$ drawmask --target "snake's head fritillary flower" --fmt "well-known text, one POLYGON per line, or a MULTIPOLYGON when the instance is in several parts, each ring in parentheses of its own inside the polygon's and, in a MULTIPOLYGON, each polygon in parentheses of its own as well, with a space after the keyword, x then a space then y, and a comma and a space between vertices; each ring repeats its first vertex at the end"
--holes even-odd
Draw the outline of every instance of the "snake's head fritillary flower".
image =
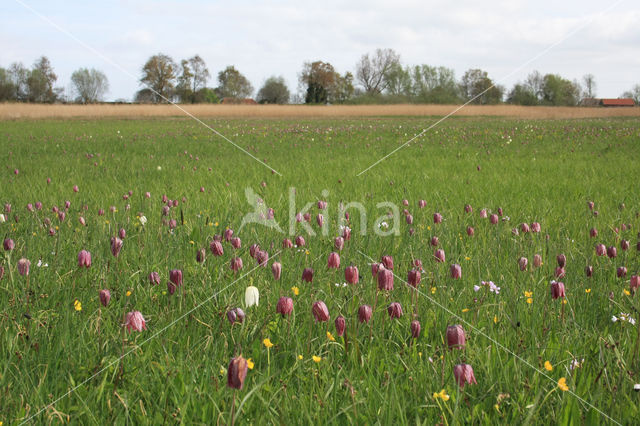
POLYGON ((452 325, 448 326, 446 331, 447 341, 449 349, 457 348, 458 349, 464 349, 466 344, 466 338, 464 330, 461 325, 457 324, 458 325, 452 325))
POLYGON ((417 320, 413 320, 415 321, 412 321, 410 326, 411 332, 413 338, 416 339, 419 337, 421 329, 421 325, 419 321, 417 320))
POLYGON ((239 257, 235 257, 231 259, 230 264, 230 268, 235 272, 240 271, 238 270, 242 269, 243 265, 242 259, 239 257))
POLYGON ((346 322, 345 318, 341 315, 335 319, 334 324, 336 329, 336 333, 340 338, 344 334, 346 326, 346 322))
POLYGON ((627 273, 627 268, 623 266, 621 266, 617 268, 617 275, 619 278, 623 278, 626 277, 627 273))
POLYGON ((334 269, 338 269, 340 266, 340 257, 338 253, 336 252, 331 252, 328 258, 328 268, 334 269))
POLYGON ((205 262, 206 258, 206 250, 205 248, 201 248, 197 250, 196 255, 196 259, 197 263, 201 263, 205 262))
POLYGON ((461 266, 458 264, 452 264, 450 268, 450 272, 451 278, 456 279, 460 279, 461 277, 461 266))
POLYGON ((312 306, 312 312, 316 322, 324 322, 328 321, 330 317, 329 314, 328 309, 326 305, 323 301, 315 301, 312 306))
POLYGON ((550 287, 552 299, 564 298, 565 296, 565 287, 563 282, 559 282, 554 280, 550 282, 550 287))
POLYGON ((339 236, 334 239, 334 245, 336 249, 340 251, 343 249, 344 245, 344 238, 340 236, 339 236))
POLYGON ((593 273, 593 266, 589 265, 585 268, 585 273, 587 277, 592 277, 593 273))
POLYGON ((245 305, 247 308, 253 306, 253 305, 258 306, 259 306, 259 290, 254 286, 248 286, 245 291, 245 305))
POLYGON ((525 271, 527 268, 528 263, 528 259, 525 257, 520 257, 518 261, 519 267, 521 271, 525 271))
POLYGON ((609 246, 607 249, 607 255, 609 258, 613 258, 617 257, 617 250, 615 246, 609 246))
POLYGON ((312 268, 304 268, 303 272, 302 273, 302 281, 309 282, 310 284, 313 280, 313 276, 314 272, 312 268))
POLYGON ((160 284, 160 277, 158 272, 153 271, 153 272, 150 273, 148 278, 150 282, 152 285, 156 285, 160 284))
POLYGON ((595 227, 590 229, 590 237, 594 238, 597 237, 598 233, 597 229, 595 227))
POLYGON ((491 214, 489 220, 490 218, 490 223, 496 225, 494 224, 498 224, 499 220, 499 219, 498 215, 494 213, 495 214, 491 214))
POLYGON ((117 258, 118 257, 123 245, 123 240, 118 237, 112 237, 110 243, 111 241, 111 252, 113 256, 117 258))
POLYGON ((225 241, 229 242, 231 239, 234 233, 235 232, 231 229, 226 229, 224 233, 224 237, 225 241))
POLYGON ((408 273, 408 277, 407 281, 412 287, 417 288, 421 281, 421 274, 419 269, 411 269, 408 273))
POLYGON ((625 251, 629 249, 630 244, 628 240, 621 240, 621 241, 620 245, 622 250, 625 251))
POLYGON ((528 224, 526 223, 522 223, 520 226, 520 230, 522 233, 526 233, 530 232, 530 228, 528 224))
POLYGON ((437 236, 433 236, 430 241, 430 243, 433 247, 437 247, 439 244, 439 238, 437 236))
POLYGON ((468 364, 459 364, 454 366, 454 376, 457 382, 461 388, 466 384, 478 384, 474 375, 473 368, 468 364))
POLYGON ((401 317, 402 317, 403 313, 400 303, 396 302, 393 302, 387 307, 387 311, 391 319, 397 319, 401 317))
POLYGON ((480 217, 483 218, 487 218, 488 216, 487 210, 485 209, 481 209, 479 213, 480 217))
POLYGON ((358 310, 358 319, 360 323, 368 323, 370 320, 372 316, 372 307, 368 305, 361 305, 358 310))
POLYGON ((3 247, 5 251, 10 251, 14 249, 15 247, 15 242, 11 239, 8 238, 3 241, 3 247))
POLYGON ((25 258, 22 258, 18 261, 17 266, 18 270, 21 276, 28 276, 30 271, 30 264, 31 264, 29 260, 25 258))
POLYGON ((224 252, 221 242, 215 240, 210 243, 210 251, 212 252, 214 256, 221 256, 225 253, 224 252))
POLYGON ((298 236, 295 238, 295 242, 296 246, 301 247, 305 246, 306 243, 304 238, 302 236, 298 236))
POLYGON ((181 286, 183 282, 183 274, 182 270, 176 269, 169 271, 169 277, 171 282, 176 286, 181 286))
POLYGON ((437 249, 434 254, 434 256, 437 262, 442 263, 444 263, 446 259, 444 250, 442 249, 437 249))
POLYGON ((242 389, 247 373, 248 369, 248 365, 247 360, 240 356, 231 359, 227 371, 227 384, 229 388, 238 389, 242 389))
POLYGON ((278 300, 276 308, 276 312, 280 314, 281 314, 283 318, 285 315, 289 315, 292 313, 293 309, 293 301, 291 298, 287 297, 282 297, 278 300))
POLYGON ((470 226, 469 225, 466 229, 466 232, 468 236, 474 236, 475 232, 474 228, 470 226))
POLYGON ((394 266, 393 257, 388 255, 384 255, 386 256, 382 256, 381 262, 387 270, 388 269, 393 270, 394 266))
POLYGON ((540 223, 536 222, 532 222, 530 226, 532 232, 534 233, 538 233, 541 231, 541 227, 540 223))
POLYGON ((241 239, 237 237, 232 237, 229 242, 234 249, 240 249, 242 244, 241 243, 241 239))
POLYGON ((89 268, 90 267, 92 262, 91 258, 91 254, 90 252, 85 250, 81 250, 78 254, 78 266, 81 267, 89 268))
POLYGON ((596 247, 596 255, 598 256, 602 256, 606 254, 607 253, 607 249, 605 245, 603 244, 597 244, 596 247))
POLYGON ((635 293, 638 288, 640 288, 640 276, 636 275, 633 275, 630 280, 630 291, 633 293, 635 293))
POLYGON ((227 318, 229 322, 233 325, 237 322, 239 323, 243 323, 246 316, 245 312, 240 308, 236 308, 229 310, 227 313, 227 318))
POLYGON ((145 320, 141 312, 137 311, 127 312, 125 319, 125 326, 127 331, 131 332, 131 330, 140 332, 147 329, 145 320))
POLYGON ((353 284, 357 284, 359 281, 359 272, 357 267, 352 265, 351 265, 345 268, 345 279, 348 283, 353 284))
POLYGON ((100 303, 104 306, 106 307, 109 303, 111 297, 110 292, 108 289, 102 289, 104 290, 100 290, 99 295, 100 303))
POLYGON ((471 205, 470 204, 466 204, 464 207, 465 214, 466 213, 472 213, 473 209, 471 205))
POLYGON ((287 248, 291 248, 293 247, 293 243, 290 239, 286 238, 282 240, 282 246, 285 250, 287 248))
POLYGON ((557 263, 559 267, 564 267, 566 264, 566 256, 563 254, 558 254, 556 260, 557 258, 557 263))
POLYGON ((434 225, 435 224, 443 223, 442 222, 443 218, 441 214, 439 213, 434 213, 433 218, 434 225))
POLYGON ((378 286, 379 290, 391 291, 394 287, 394 276, 392 271, 383 267, 378 270, 377 276, 378 286))
POLYGON ((420 209, 421 207, 421 209, 426 207, 426 201, 421 199, 420 201, 419 199, 418 205, 420 209))

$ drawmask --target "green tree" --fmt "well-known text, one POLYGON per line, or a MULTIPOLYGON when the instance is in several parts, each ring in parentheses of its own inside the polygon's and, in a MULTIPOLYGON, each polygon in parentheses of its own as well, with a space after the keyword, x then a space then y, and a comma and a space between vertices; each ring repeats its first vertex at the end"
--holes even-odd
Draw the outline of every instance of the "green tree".
POLYGON ((531 106, 538 104, 538 99, 532 89, 525 84, 517 83, 513 88, 507 95, 507 103, 518 105, 522 105, 531 106))
POLYGON ((219 87, 216 89, 222 98, 228 97, 240 99, 243 98, 247 98, 251 96, 254 90, 248 79, 232 66, 227 66, 225 70, 219 72, 218 77, 219 87))
POLYGON ((140 82, 152 91, 151 101, 157 103, 165 101, 169 101, 173 98, 176 76, 177 66, 170 56, 159 53, 149 58, 142 68, 142 75, 140 82))
POLYGON ((3 68, 0 68, 0 102, 15 100, 14 96, 15 94, 15 88, 9 71, 3 68))
POLYGON ((412 94, 412 82, 411 73, 409 67, 404 67, 404 69, 400 63, 396 63, 391 65, 385 74, 386 87, 386 91, 389 95, 396 96, 403 96, 410 97, 412 94))
POLYGON ((546 74, 543 79, 543 86, 542 91, 544 105, 563 106, 576 106, 580 98, 581 90, 577 82, 572 82, 556 74, 546 74))
POLYGON ((266 80, 264 84, 257 94, 257 100, 259 103, 274 104, 284 104, 289 103, 290 93, 283 77, 278 77, 272 76, 266 80))
POLYGON ((487 72, 480 69, 470 69, 465 72, 460 83, 460 88, 463 96, 466 101, 470 101, 474 104, 493 104, 501 102, 504 90, 502 87, 495 85, 489 77, 487 72))
POLYGON ((17 101, 26 101, 28 98, 28 79, 30 72, 22 63, 12 63, 8 69, 9 77, 15 92, 12 98, 17 101))
POLYGON ((100 71, 93 69, 81 68, 72 73, 71 80, 77 95, 76 101, 84 104, 97 102, 102 100, 109 88, 108 80, 105 74, 100 71))
POLYGON ((299 80, 302 88, 306 90, 305 102, 312 104, 324 104, 328 102, 337 103, 343 102, 352 97, 354 92, 353 81, 353 75, 348 72, 343 76, 338 73, 331 64, 321 61, 316 61, 312 63, 308 62, 304 63, 302 72, 299 76, 299 80))
POLYGON ((437 103, 441 104, 448 103, 457 103, 460 99, 458 86, 455 77, 455 73, 452 69, 444 67, 437 67, 426 65, 418 65, 413 68, 411 73, 412 81, 411 93, 415 101, 427 103, 437 103))
POLYGON ((41 56, 34 64, 26 80, 27 92, 27 97, 28 101, 33 102, 54 103, 58 95, 54 89, 54 85, 57 80, 57 76, 54 72, 50 62, 46 56, 41 56))

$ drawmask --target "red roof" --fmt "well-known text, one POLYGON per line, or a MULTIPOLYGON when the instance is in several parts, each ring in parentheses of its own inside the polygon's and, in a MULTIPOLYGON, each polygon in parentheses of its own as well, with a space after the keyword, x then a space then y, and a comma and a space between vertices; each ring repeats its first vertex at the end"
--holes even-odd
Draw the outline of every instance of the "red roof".
POLYGON ((620 98, 616 99, 601 99, 601 105, 604 106, 634 106, 635 104, 634 100, 630 98, 620 98))

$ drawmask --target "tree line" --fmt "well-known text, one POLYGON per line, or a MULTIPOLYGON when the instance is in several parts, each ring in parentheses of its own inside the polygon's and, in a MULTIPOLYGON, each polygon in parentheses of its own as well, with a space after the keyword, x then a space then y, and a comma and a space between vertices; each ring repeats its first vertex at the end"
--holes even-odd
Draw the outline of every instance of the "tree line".
MULTIPOLYGON (((415 103, 456 104, 462 103, 487 104, 507 103, 521 105, 574 106, 597 96, 597 85, 593 75, 587 74, 580 81, 567 79, 557 74, 542 74, 535 70, 507 91, 505 87, 494 82, 483 69, 469 69, 458 80, 453 69, 425 64, 402 65, 399 54, 392 49, 378 49, 373 52, 364 54, 355 65, 355 73, 348 71, 341 75, 329 62, 319 61, 305 62, 298 76, 298 93, 292 95, 282 76, 270 76, 254 96, 259 103, 273 104, 298 103, 316 104, 415 103)), ((204 60, 198 55, 177 62, 168 55, 160 53, 150 57, 141 68, 140 89, 134 94, 134 102, 151 103, 173 102, 188 103, 217 103, 226 98, 241 99, 253 97, 254 89, 249 80, 231 64, 217 74, 217 86, 210 87, 211 74, 204 60)), ((72 73, 70 94, 65 95, 62 87, 56 87, 57 77, 48 58, 42 55, 29 69, 20 63, 13 63, 7 69, 0 67, 0 101, 52 103, 62 101, 88 103, 101 102, 110 88, 105 73, 95 69, 80 68, 72 73)), ((640 104, 640 83, 621 95, 640 104)))

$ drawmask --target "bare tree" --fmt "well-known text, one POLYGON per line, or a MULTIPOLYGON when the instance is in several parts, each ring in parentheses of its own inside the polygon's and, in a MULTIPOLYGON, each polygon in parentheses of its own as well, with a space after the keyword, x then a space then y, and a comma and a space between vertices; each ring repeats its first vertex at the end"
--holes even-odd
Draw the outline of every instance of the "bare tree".
POLYGON ((71 80, 77 95, 77 101, 86 104, 101 101, 109 88, 108 80, 105 74, 100 71, 93 69, 82 68, 75 71, 71 76, 71 80))
POLYGON ((596 95, 596 91, 597 85, 595 81, 595 78, 593 74, 585 74, 582 79, 584 90, 582 98, 594 98, 596 95))
POLYGON ((173 97, 173 91, 175 83, 177 66, 170 56, 162 54, 158 54, 151 57, 145 64, 142 69, 143 76, 139 81, 153 91, 153 101, 157 103, 162 101, 169 100, 173 97))
POLYGON ((371 58, 368 53, 362 56, 360 60, 356 65, 356 79, 363 87, 366 92, 370 94, 379 94, 383 92, 388 85, 385 76, 391 71, 393 67, 399 64, 400 60, 400 56, 392 49, 377 49, 371 58))
POLYGON ((195 55, 195 56, 189 59, 189 64, 193 75, 192 84, 192 90, 194 93, 203 88, 206 87, 207 82, 210 78, 210 74, 205 62, 199 55, 195 55))
POLYGON ((625 91, 622 95, 623 98, 629 98, 633 99, 636 104, 636 105, 640 105, 640 84, 636 84, 631 90, 627 91, 625 91))
POLYGON ((539 102, 543 100, 544 78, 537 70, 535 70, 528 75, 524 83, 524 87, 532 93, 539 102))
POLYGON ((14 96, 13 96, 16 101, 26 101, 28 96, 28 84, 29 70, 21 63, 12 63, 9 68, 8 72, 12 83, 13 88, 15 92, 14 96))

